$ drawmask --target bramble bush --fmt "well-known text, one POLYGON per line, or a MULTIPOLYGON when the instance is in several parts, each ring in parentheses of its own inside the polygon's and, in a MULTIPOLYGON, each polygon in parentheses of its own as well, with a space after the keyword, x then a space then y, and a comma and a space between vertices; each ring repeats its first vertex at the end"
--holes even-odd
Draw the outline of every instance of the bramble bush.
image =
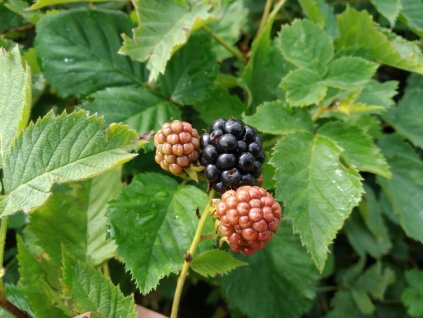
POLYGON ((36 0, 0 0, 0 259, 1 267, 0 292, 0 317, 123 317, 142 317, 142 306, 171 317, 306 317, 423 317, 423 53, 423 0, 233 0, 144 0, 120 1, 36 0), (262 138, 246 137, 254 129, 216 127, 213 139, 226 132, 233 134, 201 154, 206 138, 198 146, 199 139, 219 117, 256 128, 262 138), (220 193, 242 183, 255 185, 261 169, 262 189, 249 187, 225 194, 220 202, 220 193), (214 165, 217 154, 234 151, 229 162, 214 165), (164 124, 175 120, 191 123, 185 126, 164 124), (260 223, 252 223, 252 209, 260 223), (240 212, 248 214, 250 219, 238 217, 240 212), (167 135, 183 131, 184 135, 167 135))

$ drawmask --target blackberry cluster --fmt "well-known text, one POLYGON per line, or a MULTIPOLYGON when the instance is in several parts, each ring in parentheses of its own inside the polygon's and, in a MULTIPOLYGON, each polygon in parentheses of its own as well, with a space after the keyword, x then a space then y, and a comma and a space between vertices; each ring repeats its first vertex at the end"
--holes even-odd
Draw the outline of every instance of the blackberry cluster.
POLYGON ((261 249, 270 241, 277 230, 282 216, 282 211, 278 202, 274 200, 271 194, 266 191, 262 188, 255 186, 242 186, 235 191, 231 190, 224 193, 219 201, 216 202, 216 210, 220 223, 219 228, 222 235, 227 238, 228 243, 233 251, 245 254, 250 255, 261 249))
POLYGON ((156 149, 155 161, 161 166, 161 168, 177 176, 182 174, 190 164, 198 160, 199 154, 198 155, 200 137, 196 129, 189 123, 178 120, 174 120, 174 121, 166 123, 158 130, 154 137, 156 149))
POLYGON ((260 177, 263 163, 265 158, 262 146, 262 141, 255 128, 245 125, 240 119, 218 119, 212 123, 208 133, 203 134, 200 141, 200 146, 202 150, 200 158, 200 163, 205 167, 204 174, 207 179, 211 182, 214 189, 220 194, 230 189, 235 189, 244 185, 249 185, 253 186, 257 184, 257 179, 260 177))

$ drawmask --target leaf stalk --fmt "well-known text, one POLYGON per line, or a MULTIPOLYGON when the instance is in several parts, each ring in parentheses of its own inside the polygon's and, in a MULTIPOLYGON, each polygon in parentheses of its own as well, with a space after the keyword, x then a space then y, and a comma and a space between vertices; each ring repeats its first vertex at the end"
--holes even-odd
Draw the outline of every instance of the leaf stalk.
POLYGON ((202 28, 207 32, 211 34, 214 40, 229 52, 242 63, 244 64, 248 63, 246 59, 243 55, 236 47, 232 46, 229 44, 222 38, 217 34, 207 27, 206 26, 202 28))

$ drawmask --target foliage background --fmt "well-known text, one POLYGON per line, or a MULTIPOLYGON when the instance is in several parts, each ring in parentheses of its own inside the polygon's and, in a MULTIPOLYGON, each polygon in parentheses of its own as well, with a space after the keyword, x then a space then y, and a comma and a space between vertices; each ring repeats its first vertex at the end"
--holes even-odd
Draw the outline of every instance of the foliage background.
MULTIPOLYGON (((423 29, 423 2, 419 0, 336 0, 240 1, 150 0, 77 2, 66 0, 39 0, 32 4, 22 0, 0 1, 0 147, 2 190, 0 209, 3 220, 9 215, 4 260, 5 272, 1 298, 35 317, 70 317, 93 310, 101 317, 135 317, 135 302, 169 316, 178 271, 199 222, 194 211, 207 205, 206 185, 166 175, 154 162, 154 147, 137 139, 171 119, 184 118, 201 131, 215 118, 237 116, 262 131, 267 158, 264 168, 264 185, 284 204, 284 222, 269 246, 251 257, 234 256, 248 266, 225 254, 201 254, 189 277, 180 311, 180 317, 423 317, 423 209, 423 107, 423 56, 421 52, 423 29), (228 275, 214 275, 232 270, 228 275)), ((217 247, 216 241, 203 241, 198 254, 217 247)))

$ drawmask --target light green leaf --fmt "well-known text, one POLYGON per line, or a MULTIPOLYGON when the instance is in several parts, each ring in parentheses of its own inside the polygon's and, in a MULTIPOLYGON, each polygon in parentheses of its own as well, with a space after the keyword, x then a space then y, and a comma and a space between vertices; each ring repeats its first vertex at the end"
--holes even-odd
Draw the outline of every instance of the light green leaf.
POLYGON ((146 78, 145 69, 142 64, 133 62, 127 57, 118 55, 117 52, 121 44, 121 33, 130 33, 131 27, 131 22, 127 15, 117 11, 81 9, 77 9, 62 11, 58 13, 46 15, 37 25, 37 35, 35 41, 35 47, 40 59, 43 73, 47 79, 57 90, 59 94, 64 96, 73 95, 85 95, 107 87, 137 84, 142 85, 142 81, 146 78))
POLYGON ((322 27, 324 27, 326 23, 324 15, 319 6, 319 4, 317 0, 299 0, 299 2, 305 14, 310 20, 319 25, 322 27))
POLYGON ((228 253, 222 250, 208 250, 194 258, 191 264, 191 268, 195 271, 201 275, 205 277, 214 277, 218 275, 224 275, 230 272, 239 267, 249 265, 246 262, 239 260, 228 253))
POLYGON ((206 194, 191 185, 180 185, 173 179, 162 174, 154 173, 146 173, 137 175, 116 201, 111 204, 110 216, 114 237, 118 246, 118 254, 123 260, 142 293, 146 294, 157 286, 160 279, 172 273, 178 273, 183 263, 183 257, 193 239, 198 220, 195 213, 197 208, 203 209, 207 201, 206 194))
POLYGON ((382 83, 375 80, 370 80, 366 85, 357 98, 355 102, 371 105, 383 106, 384 108, 388 108, 395 105, 393 98, 397 94, 398 84, 400 84, 396 81, 387 81, 382 83))
POLYGON ((245 110, 245 106, 237 96, 231 94, 226 90, 220 88, 216 88, 215 90, 208 98, 201 102, 192 106, 199 113, 199 117, 205 122, 208 123, 212 122, 218 118, 223 118, 240 117, 241 113, 245 110))
POLYGON ((179 108, 159 97, 150 91, 144 88, 133 86, 111 87, 95 93, 92 101, 86 101, 82 106, 85 110, 104 116, 106 124, 110 124, 114 122, 125 122, 132 128, 136 130, 141 134, 154 130, 159 129, 164 123, 181 117, 181 112, 179 108))
POLYGON ((78 306, 78 313, 83 313, 89 311, 93 311, 97 313, 102 317, 121 317, 136 318, 135 308, 135 304, 132 296, 125 297, 121 292, 117 286, 114 286, 110 279, 105 278, 100 271, 96 270, 81 262, 73 259, 65 253, 63 261, 63 277, 62 282, 64 286, 64 294, 72 299, 78 306))
POLYGON ((10 53, 1 48, 0 49, 0 116, 2 123, 0 126, 0 168, 2 165, 1 161, 4 151, 7 149, 17 133, 26 127, 29 116, 31 105, 31 76, 29 67, 26 63, 22 64, 21 57, 18 46, 15 46, 10 53))
POLYGON ((403 303, 407 308, 408 314, 413 317, 423 317, 423 271, 413 269, 409 270, 405 273, 406 280, 409 286, 402 292, 401 299, 403 303))
POLYGON ((345 159, 356 166, 359 170, 374 173, 389 178, 392 176, 387 163, 379 148, 374 143, 370 136, 357 127, 348 125, 340 122, 330 122, 321 127, 318 132, 323 135, 328 137, 344 150, 345 159))
POLYGON ((392 207, 394 213, 399 219, 401 224, 407 235, 423 243, 423 233, 421 230, 423 227, 423 216, 422 212, 423 200, 423 167, 423 163, 419 155, 415 153, 414 149, 402 140, 400 136, 395 134, 388 136, 381 140, 380 144, 382 149, 390 164, 393 177, 389 180, 381 177, 377 177, 377 181, 382 188, 392 207))
POLYGON ((423 148, 423 109, 422 105, 423 93, 423 87, 421 88, 415 88, 407 89, 403 97, 396 107, 391 108, 383 117, 389 124, 393 126, 398 133, 411 141, 416 146, 423 148))
POLYGON ((230 307, 235 307, 250 317, 274 317, 297 318, 309 308, 315 295, 314 287, 319 277, 310 258, 302 246, 297 235, 292 233, 292 224, 285 220, 280 224, 280 228, 271 241, 264 249, 257 252, 251 256, 236 256, 250 265, 243 267, 220 279, 224 293, 230 307))
POLYGON ((276 169, 275 179, 276 183, 276 197, 286 203, 285 218, 293 222, 294 231, 300 234, 301 240, 311 255, 318 269, 322 272, 328 251, 328 245, 331 244, 337 233, 342 227, 344 222, 348 217, 353 207, 359 203, 363 191, 360 176, 354 167, 347 168, 340 162, 341 148, 329 138, 318 134, 313 136, 311 133, 303 131, 288 136, 275 146, 271 163, 276 169))
POLYGON ((61 299, 55 296, 56 291, 48 284, 47 278, 40 265, 25 245, 20 236, 17 236, 17 243, 18 253, 17 257, 19 264, 19 275, 20 273, 19 287, 27 303, 32 311, 35 315, 35 317, 56 318, 69 317, 61 310, 56 306, 63 307, 63 304, 57 302, 61 299))
POLYGON ((402 8, 401 15, 405 21, 406 24, 420 36, 423 37, 423 2, 420 0, 401 0, 402 8))
POLYGON ((377 68, 377 64, 365 60, 361 58, 344 56, 334 60, 330 63, 327 74, 325 76, 325 83, 326 85, 340 89, 349 90, 353 90, 365 86, 374 74, 377 68))
MULTIPOLYGON (((36 10, 49 6, 65 4, 80 2, 88 2, 88 0, 37 0, 33 5, 26 9, 27 10, 36 10)), ((89 2, 105 2, 108 0, 91 0, 89 2)), ((123 3, 123 0, 112 0, 115 1, 122 1, 123 3)))
POLYGON ((423 74, 423 56, 417 44, 408 41, 386 30, 382 30, 374 22, 370 14, 366 11, 358 11, 351 7, 348 7, 345 12, 338 16, 338 23, 340 32, 340 36, 336 42, 336 48, 341 49, 360 50, 360 56, 364 55, 375 62, 406 70, 423 74))
POLYGON ((322 79, 318 73, 312 70, 306 69, 297 69, 290 72, 282 81, 281 85, 286 92, 286 99, 290 106, 307 106, 313 104, 317 104, 326 96, 327 88, 322 79))
POLYGON ((75 258, 93 265, 98 265, 107 259, 113 257, 116 249, 115 243, 111 240, 106 238, 107 230, 107 219, 105 215, 108 202, 119 194, 121 187, 121 169, 116 169, 85 182, 71 185, 55 190, 46 203, 31 214, 29 229, 38 239, 37 243, 50 257, 57 266, 61 265, 62 251, 62 246, 75 258))
POLYGON ((400 12, 402 7, 401 2, 403 0, 371 0, 371 2, 375 7, 379 13, 385 17, 389 22, 391 26, 394 26, 397 18, 400 12))
POLYGON ((285 59, 298 67, 302 67, 312 69, 320 73, 324 72, 326 69, 326 65, 332 60, 334 53, 334 47, 331 39, 319 26, 308 20, 296 20, 289 26, 284 26, 276 41, 278 47, 281 51, 285 59))
POLYGON ((257 107, 256 113, 251 116, 244 116, 243 118, 246 123, 256 128, 261 132, 270 134, 279 135, 279 134, 284 135, 299 129, 312 130, 313 126, 310 115, 307 110, 289 107, 285 102, 279 101, 275 101, 273 102, 266 102, 257 107))
POLYGON ((195 30, 200 28, 206 24, 214 21, 217 17, 211 5, 204 2, 192 2, 188 5, 185 1, 177 0, 132 0, 134 7, 135 5, 139 25, 134 31, 133 37, 124 36, 124 44, 119 52, 128 55, 133 59, 142 62, 147 62, 146 66, 150 71, 149 81, 154 81, 159 75, 164 73, 166 65, 174 53, 187 42, 190 34, 195 30))
POLYGON ((191 104, 200 102, 206 98, 214 90, 213 83, 217 75, 218 67, 215 54, 212 49, 212 40, 210 34, 197 34, 190 37, 189 41, 184 47, 174 54, 172 58, 167 64, 165 73, 159 79, 159 85, 164 94, 168 96, 175 102, 181 104, 191 104))
POLYGON ((12 146, 4 155, 4 187, 6 194, 0 198, 0 212, 2 216, 12 214, 20 210, 28 212, 35 207, 42 205, 51 194, 50 190, 53 184, 80 180, 94 176, 128 161, 136 155, 127 152, 138 144, 138 134, 126 126, 119 124, 111 124, 105 132, 103 119, 93 116, 87 116, 83 110, 69 114, 64 113, 56 118, 51 112, 43 118, 32 124, 14 140, 12 146))
POLYGON ((272 23, 268 23, 264 29, 256 39, 252 42, 251 56, 242 76, 243 81, 247 86, 249 94, 249 103, 254 107, 265 101, 271 101, 279 98, 283 98, 283 92, 279 86, 281 79, 293 68, 291 64, 282 59, 280 53, 275 44, 271 39, 272 23))
POLYGON ((382 211, 379 203, 371 187, 365 185, 365 189, 364 200, 360 202, 359 210, 353 213, 347 221, 344 228, 348 239, 357 254, 363 257, 368 254, 375 258, 380 258, 388 252, 392 246, 388 232, 388 229, 385 224, 382 215, 382 211))

